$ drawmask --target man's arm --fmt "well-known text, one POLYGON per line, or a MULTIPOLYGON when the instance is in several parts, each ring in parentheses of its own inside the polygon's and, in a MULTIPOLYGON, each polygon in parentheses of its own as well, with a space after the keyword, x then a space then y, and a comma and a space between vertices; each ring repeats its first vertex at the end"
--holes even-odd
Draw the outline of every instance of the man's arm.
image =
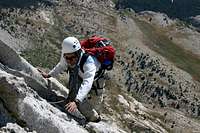
POLYGON ((51 76, 47 73, 41 70, 42 69, 37 69, 41 74, 44 78, 50 78, 51 76))
POLYGON ((61 58, 60 62, 48 73, 45 72, 39 69, 38 70, 44 78, 47 78, 59 76, 57 75, 60 74, 63 70, 64 72, 64 70, 67 66, 64 60, 64 59, 61 58))
POLYGON ((82 82, 77 95, 76 98, 78 100, 81 102, 83 101, 83 99, 87 97, 87 95, 89 92, 91 90, 95 75, 97 67, 96 69, 96 67, 94 63, 95 62, 90 62, 92 63, 85 63, 83 67, 84 71, 83 78, 83 82, 82 82))
POLYGON ((62 56, 61 59, 59 63, 48 73, 48 75, 53 77, 57 77, 59 73, 60 74, 63 70, 64 72, 64 68, 65 70, 67 66, 62 56))

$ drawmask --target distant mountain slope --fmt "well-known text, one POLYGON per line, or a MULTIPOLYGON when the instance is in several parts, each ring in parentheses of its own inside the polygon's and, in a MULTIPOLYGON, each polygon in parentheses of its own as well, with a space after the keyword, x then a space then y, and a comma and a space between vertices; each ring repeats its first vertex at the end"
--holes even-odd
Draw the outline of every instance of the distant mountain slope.
POLYGON ((198 0, 118 0, 116 6, 118 8, 132 8, 137 12, 143 11, 145 10, 149 10, 157 12, 161 12, 165 13, 169 16, 175 18, 185 19, 189 17, 199 15, 200 13, 200 1, 198 0))

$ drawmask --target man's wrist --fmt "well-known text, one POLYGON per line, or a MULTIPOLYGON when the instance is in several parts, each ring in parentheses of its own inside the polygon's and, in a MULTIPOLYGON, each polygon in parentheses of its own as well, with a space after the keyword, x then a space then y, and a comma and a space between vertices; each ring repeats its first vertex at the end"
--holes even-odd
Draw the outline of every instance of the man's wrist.
POLYGON ((49 74, 47 74, 47 78, 53 77, 49 74))

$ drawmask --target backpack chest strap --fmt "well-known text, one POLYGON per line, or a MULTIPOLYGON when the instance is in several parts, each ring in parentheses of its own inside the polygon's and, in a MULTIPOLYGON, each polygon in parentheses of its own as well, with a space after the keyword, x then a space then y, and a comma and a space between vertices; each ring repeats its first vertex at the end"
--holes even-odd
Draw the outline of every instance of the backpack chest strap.
POLYGON ((80 70, 84 73, 83 66, 87 60, 89 56, 89 54, 85 53, 83 53, 79 66, 80 66, 80 70))

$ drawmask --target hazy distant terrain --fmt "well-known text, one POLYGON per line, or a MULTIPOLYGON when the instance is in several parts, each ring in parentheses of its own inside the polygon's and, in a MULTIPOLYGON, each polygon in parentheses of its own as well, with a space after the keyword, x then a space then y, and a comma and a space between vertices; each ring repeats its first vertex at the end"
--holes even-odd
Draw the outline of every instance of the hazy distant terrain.
POLYGON ((192 16, 195 16, 200 14, 200 1, 198 0, 118 0, 117 8, 121 8, 119 7, 126 8, 132 8, 137 12, 143 11, 145 10, 149 10, 157 12, 161 12, 165 13, 170 17, 177 18, 186 19, 192 16))
POLYGON ((29 8, 31 6, 38 6, 38 3, 43 3, 47 5, 51 5, 53 4, 52 1, 54 0, 1 0, 0 3, 0 7, 5 7, 12 8, 16 7, 14 8, 18 7, 19 8, 29 8))

